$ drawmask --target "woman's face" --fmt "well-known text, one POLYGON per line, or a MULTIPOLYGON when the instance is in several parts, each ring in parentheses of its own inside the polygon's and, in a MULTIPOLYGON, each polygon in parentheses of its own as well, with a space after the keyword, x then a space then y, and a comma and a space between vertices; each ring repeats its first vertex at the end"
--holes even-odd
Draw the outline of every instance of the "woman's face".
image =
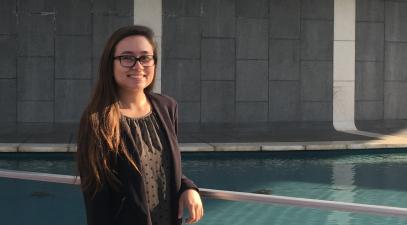
POLYGON ((149 64, 145 62, 153 56, 153 46, 149 42, 146 37, 139 35, 135 35, 133 36, 129 36, 123 39, 117 44, 115 49, 114 56, 115 57, 121 56, 121 59, 115 58, 113 65, 114 78, 119 88, 119 89, 129 91, 143 91, 146 87, 152 83, 154 76, 155 70, 155 66, 153 62, 149 64), (141 57, 144 62, 138 61, 132 66, 132 59, 133 61, 135 56, 137 58, 141 57), (144 67, 142 64, 149 65, 144 67))

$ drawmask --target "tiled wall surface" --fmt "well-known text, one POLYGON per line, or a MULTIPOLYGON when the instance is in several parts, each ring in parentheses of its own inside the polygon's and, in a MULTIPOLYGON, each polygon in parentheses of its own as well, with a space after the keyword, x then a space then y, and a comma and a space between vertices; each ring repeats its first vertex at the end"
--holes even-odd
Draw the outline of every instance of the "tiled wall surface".
POLYGON ((102 48, 108 36, 118 27, 133 24, 133 0, 110 1, 106 0, 44 0, 40 1, 34 0, 19 1, 15 0, 2 0, 0 6, 0 122, 78 122, 81 113, 89 99, 91 88, 94 81, 102 48))
POLYGON ((256 122, 279 121, 332 121, 332 116, 333 12, 333 0, 258 0, 254 1, 240 0, 173 0, 164 2, 163 29, 163 55, 164 61, 162 79, 162 92, 176 97, 180 104, 181 122, 256 122))
MULTIPOLYGON (((173 96, 179 101, 181 122, 256 122, 279 121, 332 121, 333 75, 333 0, 163 0, 162 92, 173 96)), ((2 0, 0 6, 0 122, 77 122, 90 93, 97 72, 99 57, 107 36, 118 27, 133 23, 133 0, 110 1, 106 0, 25 0, 2 0)), ((356 63, 355 116, 357 120, 407 119, 407 13, 407 0, 356 0, 356 63)))

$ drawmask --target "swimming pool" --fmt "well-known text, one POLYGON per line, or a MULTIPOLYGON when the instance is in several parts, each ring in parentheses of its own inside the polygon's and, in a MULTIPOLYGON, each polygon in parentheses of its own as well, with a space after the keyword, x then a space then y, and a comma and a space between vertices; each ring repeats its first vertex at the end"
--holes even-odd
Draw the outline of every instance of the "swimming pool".
MULTIPOLYGON (((199 186, 207 188, 251 192, 273 193, 277 195, 383 205, 407 207, 407 178, 407 150, 398 151, 385 150, 365 151, 305 152, 251 153, 205 153, 183 154, 183 165, 185 174, 194 180, 199 186)), ((2 213, 1 224, 85 224, 84 208, 78 187, 67 185, 5 179, 1 178, 0 209, 2 213)), ((360 225, 407 224, 407 219, 351 213, 252 203, 236 202, 204 199, 206 211, 204 219, 198 225, 226 225, 247 224, 258 225, 279 224, 290 225, 299 224, 360 225)), ((69 174, 74 174, 74 165, 71 155, 57 155, 44 154, 26 157, 7 154, 1 154, 0 159, 0 168, 69 174)))

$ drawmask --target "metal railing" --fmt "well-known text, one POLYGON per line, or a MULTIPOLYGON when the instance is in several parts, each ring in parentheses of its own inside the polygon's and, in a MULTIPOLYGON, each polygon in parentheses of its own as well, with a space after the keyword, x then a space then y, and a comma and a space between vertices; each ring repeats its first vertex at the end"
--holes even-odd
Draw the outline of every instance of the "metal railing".
MULTIPOLYGON (((223 200, 239 201, 254 202, 272 204, 288 205, 293 206, 311 208, 315 208, 327 210, 333 210, 349 212, 355 212, 364 213, 387 216, 407 217, 407 208, 392 207, 388 206, 375 205, 352 203, 333 201, 322 200, 301 198, 272 195, 255 194, 251 193, 219 190, 200 188, 200 193, 202 197, 223 200)), ((0 177, 17 179, 37 181, 67 184, 80 185, 80 178, 75 176, 44 173, 20 171, 8 170, 0 169, 0 177)))

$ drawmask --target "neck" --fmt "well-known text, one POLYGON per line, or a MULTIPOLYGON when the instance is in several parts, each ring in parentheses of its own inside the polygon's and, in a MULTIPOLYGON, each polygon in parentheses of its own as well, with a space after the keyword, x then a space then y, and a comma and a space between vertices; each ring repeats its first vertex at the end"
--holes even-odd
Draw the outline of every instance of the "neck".
POLYGON ((146 107, 147 104, 148 106, 148 101, 146 96, 143 90, 139 91, 134 91, 136 92, 124 90, 120 90, 119 95, 119 99, 121 107, 121 108, 126 109, 142 109, 146 107))

